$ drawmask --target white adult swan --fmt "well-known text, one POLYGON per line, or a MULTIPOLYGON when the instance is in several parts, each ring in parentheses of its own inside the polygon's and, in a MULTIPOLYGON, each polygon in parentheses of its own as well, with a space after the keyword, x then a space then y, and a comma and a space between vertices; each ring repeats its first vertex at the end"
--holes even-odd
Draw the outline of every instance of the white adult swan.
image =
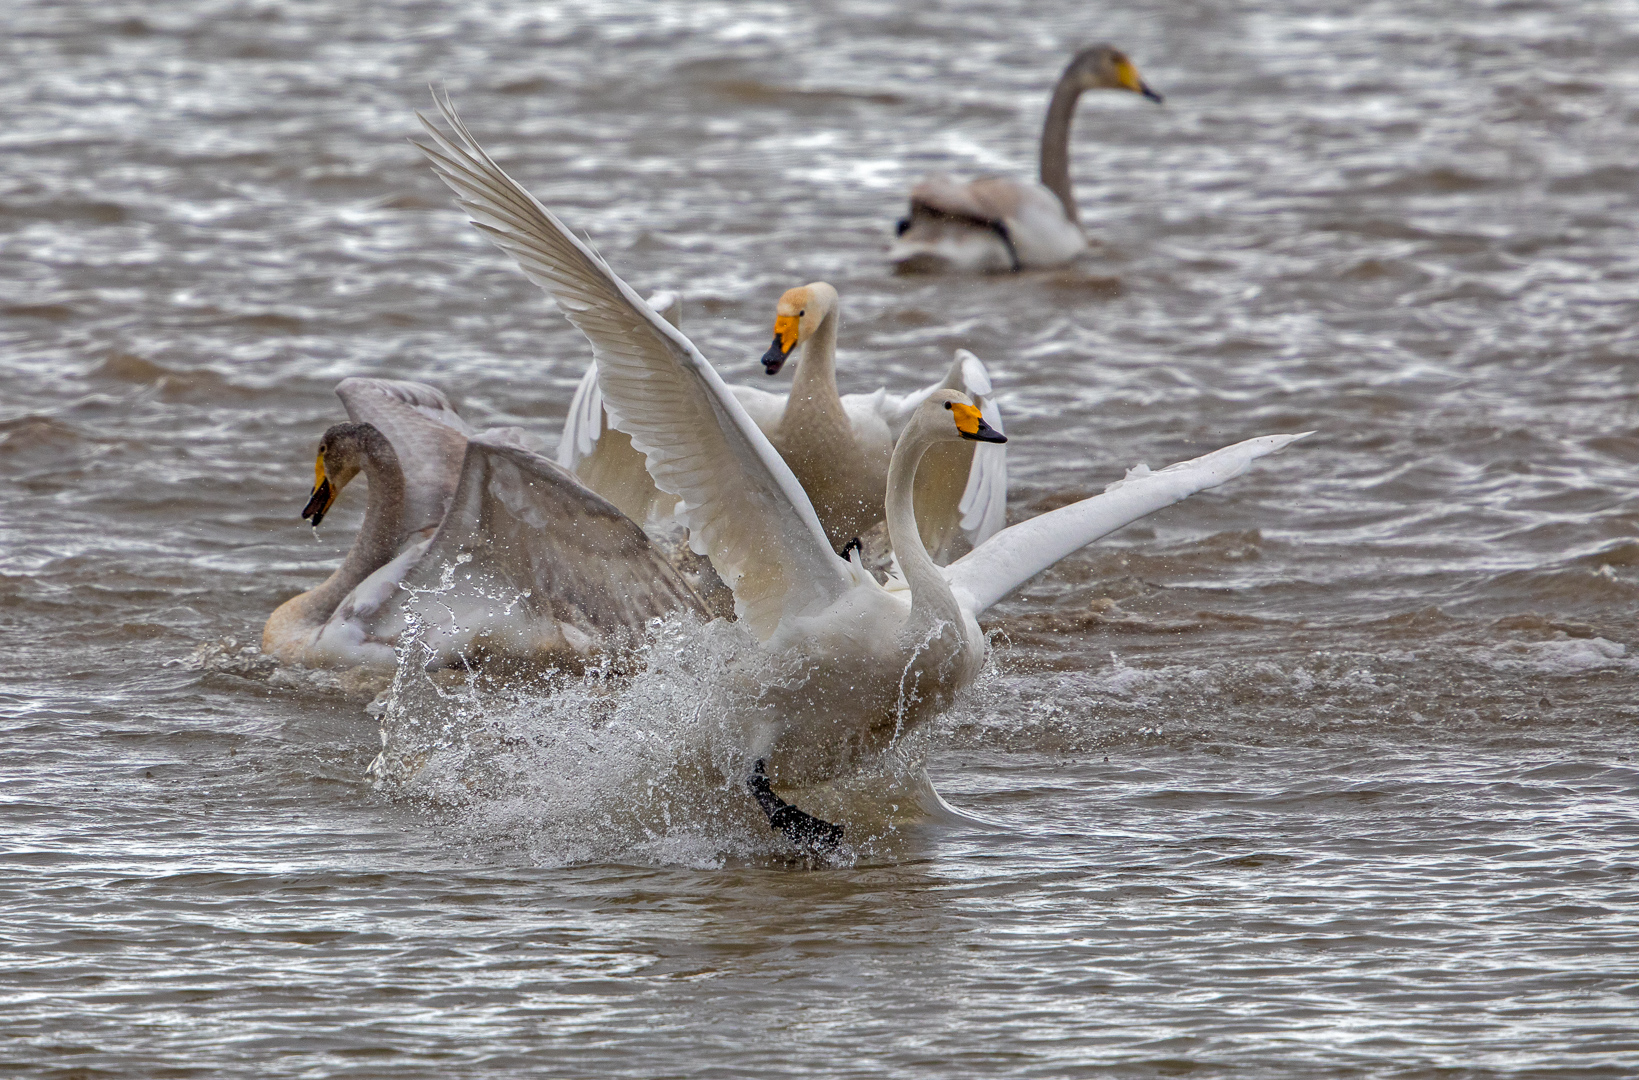
POLYGON ((905 270, 992 272, 1056 266, 1071 261, 1087 247, 1070 178, 1069 136, 1078 98, 1089 89, 1111 89, 1137 93, 1159 104, 1164 99, 1144 82, 1127 56, 1107 44, 1081 50, 1065 68, 1053 90, 1041 138, 1039 183, 1004 177, 986 177, 962 185, 941 174, 929 175, 911 190, 909 215, 898 223, 897 237, 889 249, 889 260, 905 270))
MULTIPOLYGON (((838 550, 884 521, 888 456, 916 406, 937 388, 956 388, 974 398, 992 427, 1004 430, 988 371, 976 355, 960 349, 942 381, 903 396, 883 389, 867 394, 839 395, 836 379, 836 342, 841 310, 835 288, 818 281, 786 291, 777 304, 773 344, 760 360, 772 376, 800 349, 789 395, 740 384, 728 387, 786 461, 809 496, 831 544, 838 550)), ((1004 525, 1007 487, 1005 447, 988 445, 937 448, 917 474, 916 502, 923 540, 939 563, 982 542, 1004 525)), ((636 520, 649 523, 670 518, 676 500, 659 492, 627 437, 607 427, 594 364, 575 393, 559 446, 558 461, 636 520)), ((648 303, 677 327, 677 300, 670 293, 652 295, 648 303)))
POLYGON ((480 230, 517 259, 527 276, 554 296, 562 311, 591 341, 609 414, 645 457, 657 486, 675 495, 693 543, 706 552, 733 593, 740 622, 759 644, 738 657, 726 678, 727 717, 744 725, 751 789, 773 826, 795 842, 820 847, 836 843, 841 829, 805 815, 774 796, 770 782, 817 783, 841 774, 943 708, 979 674, 985 646, 975 617, 1002 596, 1070 553, 1121 526, 1197 491, 1222 483, 1299 436, 1277 435, 1253 439, 1156 473, 1135 470, 1105 493, 1003 530, 947 568, 933 564, 919 538, 912 501, 916 467, 930 447, 1000 438, 959 391, 940 389, 918 405, 893 451, 887 486, 887 523, 904 578, 881 587, 858 561, 838 559, 796 477, 708 362, 682 333, 657 315, 585 244, 493 162, 458 119, 446 98, 437 103, 455 139, 420 117, 435 144, 420 146, 480 230))
POLYGON ((286 662, 328 667, 394 667, 403 633, 414 623, 424 661, 434 665, 501 655, 538 662, 578 664, 595 652, 629 644, 652 618, 681 610, 706 615, 694 593, 636 525, 558 466, 518 445, 508 429, 474 434, 439 391, 418 383, 351 378, 336 388, 353 422, 331 426, 320 441, 313 492, 301 515, 317 527, 346 484, 361 472, 368 478, 368 504, 360 530, 341 566, 320 586, 286 601, 268 618, 262 650, 286 662))

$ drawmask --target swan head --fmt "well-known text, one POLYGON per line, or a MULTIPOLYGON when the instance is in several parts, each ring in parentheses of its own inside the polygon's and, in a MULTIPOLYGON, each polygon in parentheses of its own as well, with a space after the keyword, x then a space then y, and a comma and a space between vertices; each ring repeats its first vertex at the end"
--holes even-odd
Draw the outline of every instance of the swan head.
POLYGON ((1110 89, 1136 93, 1156 103, 1164 102, 1163 96, 1149 87, 1140 76, 1135 66, 1123 52, 1105 43, 1082 50, 1071 60, 1063 76, 1070 80, 1081 90, 1110 89))
POLYGON ((822 281, 787 290, 778 301, 772 345, 760 359, 768 375, 778 374, 786 360, 798 345, 807 341, 835 308, 838 295, 833 287, 822 281))
POLYGON ((366 453, 365 445, 370 436, 386 441, 372 425, 361 423, 343 423, 330 427, 321 439, 315 464, 315 481, 310 497, 301 514, 313 527, 317 527, 344 487, 362 470, 366 453))
POLYGON ((919 408, 915 420, 922 429, 929 431, 935 441, 972 441, 996 443, 1006 443, 1006 437, 986 422, 980 410, 966 394, 952 389, 936 390, 919 408))

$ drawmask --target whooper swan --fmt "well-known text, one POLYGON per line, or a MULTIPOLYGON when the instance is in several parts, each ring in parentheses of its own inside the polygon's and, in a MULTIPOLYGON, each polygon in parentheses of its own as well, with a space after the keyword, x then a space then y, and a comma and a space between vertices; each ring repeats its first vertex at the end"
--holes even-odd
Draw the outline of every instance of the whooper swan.
POLYGON ((479 229, 513 257, 592 343, 601 388, 613 422, 630 436, 659 488, 674 495, 691 537, 732 589, 740 623, 758 643, 737 657, 723 679, 727 716, 745 730, 749 788, 772 825, 795 843, 822 849, 840 840, 841 828, 808 816, 774 795, 770 783, 810 784, 841 775, 945 707, 979 672, 986 646, 975 617, 1008 592, 1102 535, 1199 490, 1219 485, 1300 436, 1275 435, 1252 439, 1158 472, 1134 470, 1104 493, 1007 528, 946 568, 933 563, 919 537, 912 499, 916 467, 930 448, 969 440, 1002 441, 959 390, 934 390, 914 411, 889 460, 886 521, 904 578, 880 586, 859 561, 838 559, 796 477, 721 378, 685 336, 653 312, 592 250, 493 162, 457 117, 446 98, 437 102, 453 138, 421 116, 434 145, 418 144, 479 229))
MULTIPOLYGON (((917 405, 939 387, 959 389, 975 399, 991 426, 1004 430, 987 369, 973 353, 959 349, 943 381, 903 396, 880 389, 872 393, 839 395, 836 379, 836 344, 840 312, 837 291, 827 283, 816 282, 786 291, 777 304, 773 343, 761 359, 767 374, 774 375, 800 349, 789 395, 731 383, 731 391, 787 462, 812 501, 830 542, 838 551, 883 521, 888 459, 894 442, 917 405)), ((936 448, 917 475, 917 504, 923 539, 940 563, 981 542, 1004 525, 1007 484, 1005 447, 987 445, 936 448)), ((627 437, 606 427, 594 364, 575 393, 559 446, 558 461, 635 519, 647 523, 668 519, 676 501, 656 489, 627 437)), ((678 326, 676 299, 671 294, 657 294, 648 302, 678 326)))
POLYGON ((368 481, 368 502, 361 528, 342 564, 325 583, 282 604, 265 624, 262 650, 282 660, 311 666, 391 668, 406 630, 415 625, 423 660, 434 665, 498 655, 556 664, 578 664, 595 652, 631 643, 651 618, 682 610, 706 617, 698 598, 636 525, 558 466, 518 445, 508 429, 474 435, 438 390, 417 383, 355 378, 344 380, 336 389, 354 422, 332 426, 320 441, 314 489, 302 513, 316 528, 345 486, 362 471, 368 481))
POLYGON ((1053 90, 1041 139, 1039 183, 1004 177, 985 177, 962 185, 941 174, 929 175, 911 190, 909 215, 898 223, 897 238, 889 248, 889 259, 902 269, 919 271, 1002 272, 1061 265, 1072 260, 1087 247, 1070 178, 1069 136, 1077 101, 1086 90, 1109 89, 1133 92, 1158 103, 1164 99, 1144 82, 1126 55, 1107 44, 1079 51, 1064 70, 1053 90))

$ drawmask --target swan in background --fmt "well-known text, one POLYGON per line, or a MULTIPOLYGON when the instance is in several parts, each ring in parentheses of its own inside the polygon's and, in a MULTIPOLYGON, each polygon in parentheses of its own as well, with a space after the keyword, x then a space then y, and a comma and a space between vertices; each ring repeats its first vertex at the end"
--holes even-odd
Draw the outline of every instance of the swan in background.
MULTIPOLYGON (((887 468, 892 446, 917 405, 938 388, 958 389, 975 399, 992 428, 1004 430, 987 368, 973 353, 958 349, 944 380, 904 396, 886 392, 840 395, 836 383, 836 342, 841 310, 836 290, 824 281, 787 290, 777 303, 773 344, 761 359, 767 374, 774 375, 800 349, 789 395, 732 383, 730 390, 781 454, 808 494, 834 550, 866 535, 883 520, 887 468)), ((983 541, 1005 524, 1007 482, 1005 448, 1000 445, 936 447, 917 476, 917 504, 923 539, 941 563, 983 541)), ((628 437, 605 424, 603 402, 594 364, 577 388, 559 445, 557 461, 636 520, 651 524, 670 521, 676 500, 657 490, 628 437)), ((677 327, 680 304, 672 293, 656 293, 647 303, 677 327)))
POLYGON ((363 523, 342 564, 323 584, 280 605, 265 624, 262 650, 285 662, 327 667, 396 666, 396 648, 412 626, 430 664, 500 655, 552 663, 579 663, 597 651, 628 644, 652 618, 681 610, 706 616, 699 600, 637 526, 559 467, 520 445, 512 428, 473 434, 440 391, 414 382, 351 378, 336 388, 353 422, 331 426, 320 441, 312 494, 302 513, 316 529, 345 486, 361 472, 367 478, 368 500, 363 523))
MULTIPOLYGON (((993 430, 1003 430, 988 371, 974 354, 960 349, 944 380, 910 395, 890 395, 885 391, 839 396, 836 381, 836 347, 841 310, 836 290, 825 282, 816 282, 786 291, 777 304, 772 345, 760 359, 769 375, 777 374, 796 349, 801 349, 789 394, 776 394, 748 387, 735 388, 736 397, 786 461, 809 496, 834 548, 862 535, 884 519, 888 463, 894 445, 918 405, 937 389, 956 389, 973 398, 993 430)), ((921 535, 939 561, 947 561, 958 538, 964 536, 970 549, 1005 525, 1006 477, 1005 448, 1001 444, 955 445, 930 452, 917 476, 916 498, 921 535)))
POLYGON ((890 260, 904 270, 995 272, 1057 266, 1071 261, 1087 247, 1070 178, 1069 136, 1078 99, 1085 90, 1106 89, 1133 92, 1159 104, 1164 99, 1144 82, 1127 56, 1110 45, 1098 45, 1083 50, 1072 58, 1053 89, 1041 138, 1039 183, 1004 177, 985 177, 962 185, 939 173, 926 177, 911 190, 909 215, 898 223, 897 237, 888 250, 890 260))
POLYGON ((964 393, 938 388, 916 406, 890 457, 886 495, 887 525, 903 576, 883 587, 857 559, 838 559, 801 484, 723 380, 687 338, 648 307, 596 254, 487 156, 444 98, 434 96, 453 138, 420 116, 433 144, 418 144, 480 231, 517 260, 526 275, 554 297, 563 313, 592 343, 600 386, 613 422, 630 436, 660 490, 673 494, 693 544, 705 551, 732 592, 740 623, 758 643, 735 658, 725 677, 726 718, 743 725, 750 791, 771 825, 795 844, 822 851, 840 841, 841 827, 807 815, 774 794, 771 784, 816 784, 841 775, 945 707, 980 671, 986 645, 975 618, 1008 592, 1100 536, 1202 489, 1219 485, 1300 436, 1276 435, 1252 439, 1157 472, 1137 468, 1104 493, 1004 529, 947 568, 934 564, 921 540, 913 508, 915 472, 930 448, 970 441, 1003 442, 964 393))

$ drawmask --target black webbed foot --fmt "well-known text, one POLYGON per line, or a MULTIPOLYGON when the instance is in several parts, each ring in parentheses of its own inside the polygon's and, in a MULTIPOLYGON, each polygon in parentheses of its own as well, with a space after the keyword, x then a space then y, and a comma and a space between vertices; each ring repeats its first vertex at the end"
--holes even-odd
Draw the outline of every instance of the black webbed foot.
POLYGON ((843 546, 838 553, 841 558, 845 561, 849 560, 850 553, 854 551, 859 551, 863 557, 863 545, 860 537, 854 537, 843 546))
POLYGON ((781 833, 793 844, 823 854, 836 848, 843 837, 845 827, 824 821, 806 813, 779 798, 773 791, 765 771, 765 762, 759 758, 755 765, 753 774, 748 779, 748 786, 773 829, 781 833))

